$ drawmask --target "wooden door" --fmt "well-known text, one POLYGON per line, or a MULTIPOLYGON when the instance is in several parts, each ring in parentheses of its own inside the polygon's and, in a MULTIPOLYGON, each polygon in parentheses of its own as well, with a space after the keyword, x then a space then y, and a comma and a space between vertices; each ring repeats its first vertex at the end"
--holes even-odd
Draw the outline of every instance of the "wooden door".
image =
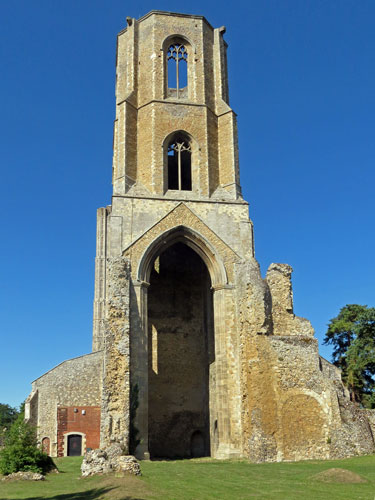
POLYGON ((68 436, 68 456, 81 456, 82 454, 82 436, 80 435, 73 434, 68 436))

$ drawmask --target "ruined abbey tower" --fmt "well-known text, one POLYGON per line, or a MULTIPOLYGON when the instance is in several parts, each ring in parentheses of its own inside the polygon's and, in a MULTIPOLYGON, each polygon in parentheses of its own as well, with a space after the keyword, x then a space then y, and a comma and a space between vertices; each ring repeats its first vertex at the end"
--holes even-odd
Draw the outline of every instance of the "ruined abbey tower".
POLYGON ((111 205, 98 210, 93 345, 93 353, 64 362, 35 381, 27 405, 28 418, 38 424, 40 441, 51 455, 83 454, 87 448, 106 447, 115 441, 139 458, 209 456, 219 458, 246 457, 254 461, 266 461, 340 457, 373 452, 372 413, 355 408, 349 401, 337 369, 319 356, 317 343, 310 322, 293 314, 291 267, 285 264, 271 264, 263 280, 255 258, 252 225, 248 212, 248 203, 242 198, 239 175, 236 115, 229 105, 225 34, 225 27, 215 29, 201 16, 152 11, 139 20, 127 18, 127 27, 118 36, 116 82, 116 112, 113 153, 113 193, 111 205))

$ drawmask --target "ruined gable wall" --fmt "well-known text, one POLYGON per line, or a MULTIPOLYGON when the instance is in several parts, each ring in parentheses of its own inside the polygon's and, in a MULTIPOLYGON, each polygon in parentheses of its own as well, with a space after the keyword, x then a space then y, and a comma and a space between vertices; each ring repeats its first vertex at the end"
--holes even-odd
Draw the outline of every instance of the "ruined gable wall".
MULTIPOLYGON (((283 390, 292 387, 298 387, 304 394, 312 390, 311 394, 319 403, 323 412, 319 418, 322 422, 321 428, 322 432, 316 426, 316 432, 311 432, 313 420, 304 418, 303 423, 296 426, 294 430, 288 419, 295 450, 291 455, 298 456, 296 438, 299 428, 304 429, 304 436, 310 431, 313 447, 309 446, 303 454, 307 458, 311 452, 334 458, 340 458, 348 456, 374 452, 374 442, 368 420, 362 410, 350 402, 348 392, 342 384, 340 371, 318 355, 317 341, 312 338, 314 332, 309 321, 303 318, 296 317, 293 313, 293 300, 291 280, 292 267, 284 264, 271 264, 267 273, 266 280, 271 291, 272 305, 273 333, 279 336, 279 340, 275 343, 275 337, 269 339, 278 357, 277 371, 280 375, 283 390), (316 345, 313 351, 308 347, 311 341, 316 345), (293 335, 287 341, 286 335, 293 335)), ((283 442, 283 455, 288 452, 283 442)), ((301 411, 310 405, 306 402, 305 407, 301 406, 301 411)), ((285 423, 281 422, 282 428, 286 430, 285 423)))
POLYGON ((51 455, 56 457, 57 451, 57 406, 98 406, 101 402, 101 379, 102 361, 103 353, 100 351, 89 354, 65 361, 37 379, 32 384, 32 391, 38 393, 38 401, 37 416, 31 407, 31 418, 36 424, 38 428, 38 439, 40 440, 44 437, 49 437, 51 442, 51 455))

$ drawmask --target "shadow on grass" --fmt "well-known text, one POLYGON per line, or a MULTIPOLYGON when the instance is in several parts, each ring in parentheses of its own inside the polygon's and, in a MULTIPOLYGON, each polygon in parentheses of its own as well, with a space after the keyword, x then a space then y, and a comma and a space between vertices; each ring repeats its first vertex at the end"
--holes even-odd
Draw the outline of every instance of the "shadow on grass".
MULTIPOLYGON (((33 497, 28 497, 28 500, 94 500, 99 499, 103 495, 110 492, 113 488, 98 488, 82 492, 63 494, 61 494, 49 497, 39 497, 41 496, 33 497)), ((146 500, 141 498, 129 496, 125 496, 118 500, 146 500)))

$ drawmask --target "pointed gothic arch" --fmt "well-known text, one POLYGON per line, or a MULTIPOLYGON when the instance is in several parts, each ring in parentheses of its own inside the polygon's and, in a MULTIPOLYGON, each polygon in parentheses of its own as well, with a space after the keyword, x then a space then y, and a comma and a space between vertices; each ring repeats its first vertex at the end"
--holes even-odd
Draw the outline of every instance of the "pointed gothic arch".
POLYGON ((182 99, 190 98, 192 94, 191 90, 193 81, 193 56, 197 50, 186 36, 178 34, 174 34, 169 36, 163 41, 161 49, 163 53, 164 67, 164 88, 165 98, 182 99))
POLYGON ((228 285, 228 280, 227 273, 223 262, 220 257, 216 249, 200 234, 194 230, 186 226, 180 225, 158 236, 149 246, 140 260, 137 272, 137 277, 140 282, 148 283, 151 271, 152 264, 155 259, 160 253, 176 243, 181 242, 185 244, 195 251, 202 259, 206 265, 210 276, 213 288, 228 285))
POLYGON ((199 145, 192 135, 185 130, 174 130, 165 137, 162 144, 163 152, 163 162, 164 168, 163 181, 165 194, 168 190, 177 191, 197 191, 199 181, 197 174, 199 163, 199 145))
MULTIPOLYGON (((136 456, 141 456, 145 453, 154 453, 149 441, 154 439, 152 414, 155 410, 153 404, 149 399, 156 390, 152 380, 156 377, 153 373, 153 359, 150 355, 154 341, 154 319, 149 317, 149 295, 153 282, 151 274, 155 272, 157 258, 161 258, 165 252, 168 262, 170 250, 186 247, 200 258, 206 270, 209 281, 209 287, 205 293, 209 294, 211 302, 210 327, 212 334, 211 349, 206 352, 206 359, 212 360, 210 353, 214 356, 214 363, 209 365, 209 379, 206 383, 205 390, 208 395, 209 406, 206 415, 207 426, 204 440, 206 452, 214 456, 225 455, 230 438, 230 423, 227 417, 229 400, 228 388, 226 384, 227 359, 226 325, 232 299, 233 288, 228 282, 227 270, 218 250, 201 234, 182 224, 163 232, 151 241, 141 255, 135 273, 133 284, 139 313, 140 335, 133 340, 133 352, 136 352, 137 382, 141 389, 139 393, 139 410, 135 420, 136 427, 140 430, 141 442, 135 452, 136 456)), ((176 281, 172 287, 187 286, 182 282, 176 281)), ((191 432, 199 431, 203 433, 203 428, 191 427, 191 432)), ((182 263, 185 257, 181 254, 182 263)), ((164 303, 161 292, 160 299, 164 303)))

